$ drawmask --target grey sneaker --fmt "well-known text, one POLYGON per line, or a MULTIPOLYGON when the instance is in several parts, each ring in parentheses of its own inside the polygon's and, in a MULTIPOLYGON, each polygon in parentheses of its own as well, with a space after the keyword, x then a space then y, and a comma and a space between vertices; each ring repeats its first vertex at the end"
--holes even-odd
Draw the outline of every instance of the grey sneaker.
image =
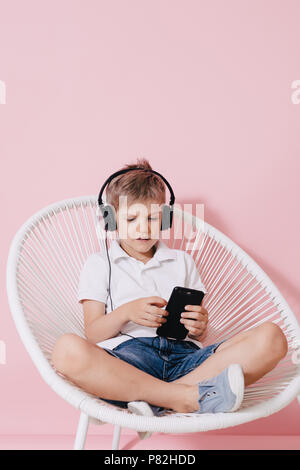
POLYGON ((199 395, 198 402, 200 406, 198 411, 193 412, 197 414, 204 413, 232 412, 236 411, 241 405, 244 394, 244 377, 241 365, 239 364, 231 364, 219 374, 215 377, 198 383, 199 395))

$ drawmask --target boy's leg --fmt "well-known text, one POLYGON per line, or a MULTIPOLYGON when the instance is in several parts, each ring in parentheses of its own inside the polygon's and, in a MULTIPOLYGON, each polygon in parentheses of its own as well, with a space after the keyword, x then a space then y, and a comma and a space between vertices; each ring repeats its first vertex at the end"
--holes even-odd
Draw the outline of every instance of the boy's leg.
POLYGON ((270 322, 266 322, 252 329, 238 334, 221 344, 214 353, 199 366, 194 369, 193 371, 178 379, 171 383, 184 384, 195 384, 203 380, 214 377, 231 364, 238 363, 242 366, 245 380, 245 386, 255 382, 275 367, 280 360, 286 355, 288 347, 286 338, 280 327, 270 322))
POLYGON ((55 368, 72 382, 90 393, 105 399, 109 399, 121 401, 130 401, 143 400, 156 406, 173 409, 178 412, 194 411, 194 403, 195 387, 190 385, 169 383, 158 379, 126 362, 109 354, 109 353, 75 334, 66 334, 59 337, 52 352, 52 362, 55 368))

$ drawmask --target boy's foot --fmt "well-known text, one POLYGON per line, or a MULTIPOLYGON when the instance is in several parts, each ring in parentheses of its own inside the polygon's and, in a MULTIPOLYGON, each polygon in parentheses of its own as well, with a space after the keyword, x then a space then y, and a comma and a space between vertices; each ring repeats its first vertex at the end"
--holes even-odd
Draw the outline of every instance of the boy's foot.
MULTIPOLYGON (((130 411, 136 414, 146 416, 159 416, 165 409, 162 407, 151 405, 144 401, 131 401, 133 402, 129 402, 127 406, 130 411)), ((145 439, 151 436, 153 432, 147 431, 144 432, 138 431, 138 436, 139 434, 140 439, 145 439)))
POLYGON ((233 412, 237 410, 241 405, 244 394, 244 377, 242 368, 240 364, 231 364, 214 378, 205 380, 197 384, 198 388, 198 399, 199 409, 193 413, 197 414, 204 413, 233 412))

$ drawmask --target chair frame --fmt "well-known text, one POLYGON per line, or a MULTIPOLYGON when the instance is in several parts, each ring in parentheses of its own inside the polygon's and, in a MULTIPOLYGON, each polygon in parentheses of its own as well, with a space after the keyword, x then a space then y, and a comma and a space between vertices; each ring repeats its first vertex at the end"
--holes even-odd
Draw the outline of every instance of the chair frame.
MULTIPOLYGON (((19 269, 23 262, 22 253, 27 241, 39 224, 45 224, 58 214, 67 213, 72 219, 77 210, 84 211, 88 208, 95 212, 97 205, 97 196, 93 195, 66 199, 49 205, 34 214, 18 230, 11 243, 7 263, 7 292, 10 309, 18 332, 27 351, 44 381, 60 396, 70 404, 81 411, 73 449, 84 449, 89 423, 103 424, 110 423, 114 425, 112 449, 119 449, 120 435, 122 427, 134 429, 139 433, 143 431, 169 433, 202 432, 234 426, 267 416, 279 411, 297 398, 300 404, 300 369, 299 365, 300 329, 298 321, 287 302, 270 278, 250 256, 228 237, 214 227, 193 215, 174 206, 174 214, 200 231, 204 237, 208 237, 229 253, 265 290, 278 308, 289 346, 289 352, 286 361, 288 365, 283 376, 276 376, 272 379, 276 385, 276 393, 271 393, 273 385, 254 388, 248 405, 233 413, 222 413, 198 415, 171 412, 169 415, 158 417, 139 416, 113 405, 109 404, 77 387, 54 369, 49 358, 41 346, 38 334, 34 329, 34 324, 30 323, 21 298, 21 287, 19 269), (271 397, 259 400, 259 393, 264 394, 271 397)), ((74 329, 83 337, 83 329, 74 329)), ((195 261, 198 262, 199 257, 192 251, 195 261)))

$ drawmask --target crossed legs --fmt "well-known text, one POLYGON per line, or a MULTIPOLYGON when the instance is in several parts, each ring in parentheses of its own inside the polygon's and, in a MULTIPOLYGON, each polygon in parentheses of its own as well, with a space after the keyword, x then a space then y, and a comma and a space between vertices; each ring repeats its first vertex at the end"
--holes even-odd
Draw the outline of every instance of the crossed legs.
POLYGON ((214 354, 191 372, 180 378, 171 382, 162 381, 111 355, 101 348, 74 334, 66 334, 59 337, 52 352, 52 361, 55 368, 72 382, 92 394, 108 399, 124 401, 142 400, 157 406, 173 409, 178 412, 192 412, 198 410, 198 388, 197 383, 205 379, 214 377, 229 365, 233 363, 241 364, 244 374, 246 386, 256 381, 276 366, 276 365, 287 353, 287 341, 281 329, 274 323, 266 322, 248 331, 241 332, 220 345, 214 354))
POLYGON ((143 400, 154 405, 173 409, 179 412, 188 412, 190 408, 190 396, 193 386, 184 384, 172 384, 161 380, 145 372, 122 360, 111 355, 106 351, 95 344, 91 343, 75 334, 66 334, 59 337, 52 352, 52 362, 56 370, 62 374, 69 380, 88 392, 102 398, 123 401, 143 400))

